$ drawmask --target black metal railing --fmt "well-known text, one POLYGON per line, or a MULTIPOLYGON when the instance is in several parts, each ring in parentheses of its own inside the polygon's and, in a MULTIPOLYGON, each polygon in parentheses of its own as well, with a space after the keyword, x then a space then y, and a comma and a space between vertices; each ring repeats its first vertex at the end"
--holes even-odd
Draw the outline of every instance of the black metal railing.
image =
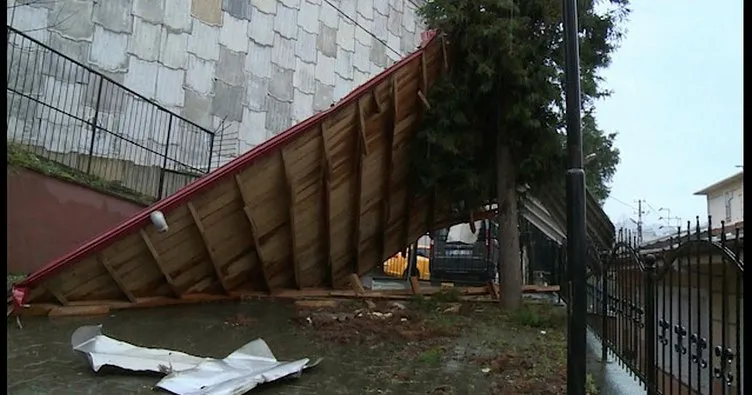
POLYGON ((110 182, 118 183, 123 187, 158 200, 166 196, 212 170, 212 153, 215 148, 215 133, 171 112, 147 98, 17 30, 7 26, 7 141, 74 170, 110 182))
POLYGON ((744 273, 741 229, 728 230, 723 221, 717 229, 700 230, 699 217, 694 227, 678 230, 676 236, 656 248, 637 245, 637 238, 628 232, 621 231, 614 247, 603 260, 602 272, 589 280, 589 325, 603 341, 603 360, 610 351, 645 387, 649 395, 658 394, 742 394, 744 385, 743 368, 743 277, 744 273))

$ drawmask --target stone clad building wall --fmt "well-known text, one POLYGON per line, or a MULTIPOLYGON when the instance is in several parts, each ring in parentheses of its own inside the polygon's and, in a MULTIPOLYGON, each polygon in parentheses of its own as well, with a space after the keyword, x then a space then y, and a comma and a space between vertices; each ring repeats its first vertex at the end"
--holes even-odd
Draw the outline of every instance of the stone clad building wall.
MULTIPOLYGON (((8 23, 45 44, 103 73, 133 90, 200 125, 220 133, 221 144, 215 147, 221 164, 330 105, 379 72, 417 47, 423 27, 416 13, 417 0, 97 0, 25 0, 7 8, 8 23)), ((54 89, 54 84, 66 81, 54 81, 39 89, 54 89)))

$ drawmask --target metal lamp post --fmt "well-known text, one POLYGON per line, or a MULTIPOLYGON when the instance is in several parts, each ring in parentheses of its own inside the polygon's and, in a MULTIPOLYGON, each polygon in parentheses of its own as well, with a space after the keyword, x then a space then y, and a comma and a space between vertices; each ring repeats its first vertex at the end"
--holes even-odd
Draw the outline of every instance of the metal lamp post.
POLYGON ((567 369, 567 395, 586 395, 586 331, 587 309, 586 276, 586 204, 585 175, 583 167, 583 160, 580 106, 581 102, 578 33, 577 0, 563 0, 563 19, 565 50, 565 83, 567 142, 569 158, 569 168, 566 175, 567 195, 567 278, 569 282, 568 327, 567 346, 568 350, 567 369))

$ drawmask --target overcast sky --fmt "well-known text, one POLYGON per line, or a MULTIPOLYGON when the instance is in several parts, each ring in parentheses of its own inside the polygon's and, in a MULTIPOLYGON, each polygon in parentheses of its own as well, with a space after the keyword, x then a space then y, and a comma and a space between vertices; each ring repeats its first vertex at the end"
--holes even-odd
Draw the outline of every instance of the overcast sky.
MULTIPOLYGON (((693 196, 694 192, 741 170, 734 166, 743 164, 743 85, 742 0, 720 0, 711 2, 694 0, 632 0, 632 13, 626 25, 628 31, 608 70, 602 74, 606 79, 606 87, 614 91, 613 95, 597 105, 597 118, 603 130, 619 132, 616 143, 621 152, 621 161, 613 180, 611 196, 605 204, 605 211, 615 223, 636 215, 636 199, 645 199, 649 211, 669 208, 672 216, 682 217, 685 222, 696 215, 707 216, 705 197, 693 196)), ((662 212, 648 215, 646 223, 657 222, 662 212)))

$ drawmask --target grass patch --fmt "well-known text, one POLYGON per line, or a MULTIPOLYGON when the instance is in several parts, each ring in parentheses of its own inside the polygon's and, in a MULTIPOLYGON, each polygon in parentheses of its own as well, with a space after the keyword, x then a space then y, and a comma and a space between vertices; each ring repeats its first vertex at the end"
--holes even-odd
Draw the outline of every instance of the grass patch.
POLYGON ((102 192, 115 195, 141 204, 148 205, 156 201, 153 197, 145 195, 125 187, 118 181, 110 181, 84 172, 55 161, 45 158, 32 152, 26 147, 20 144, 12 142, 7 142, 7 174, 11 174, 19 168, 24 168, 30 170, 52 177, 90 187, 92 189, 102 192))
POLYGON ((586 388, 585 388, 587 395, 596 395, 600 393, 599 389, 594 378, 591 373, 587 373, 586 378, 586 388))
POLYGON ((462 292, 458 288, 452 287, 447 287, 445 288, 441 288, 436 294, 432 295, 432 299, 436 300, 437 302, 446 303, 450 303, 457 302, 461 301, 462 297, 462 292))
POLYGON ((547 303, 541 303, 525 302, 523 306, 509 314, 509 317, 513 323, 525 327, 545 329, 543 328, 563 328, 566 324, 567 316, 564 310, 551 305, 547 303))
POLYGON ((431 348, 433 349, 426 350, 422 352, 418 355, 418 361, 424 364, 435 365, 439 364, 441 360, 442 355, 443 351, 439 348, 431 348))
POLYGON ((443 304, 460 302, 462 299, 462 292, 456 288, 444 288, 429 296, 425 296, 421 294, 412 295, 409 301, 412 309, 423 312, 435 312, 441 309, 443 304))
POLYGON ((416 311, 423 312, 432 312, 436 311, 439 307, 439 303, 435 299, 426 297, 426 296, 420 294, 416 294, 411 296, 409 300, 409 304, 412 309, 416 311))

